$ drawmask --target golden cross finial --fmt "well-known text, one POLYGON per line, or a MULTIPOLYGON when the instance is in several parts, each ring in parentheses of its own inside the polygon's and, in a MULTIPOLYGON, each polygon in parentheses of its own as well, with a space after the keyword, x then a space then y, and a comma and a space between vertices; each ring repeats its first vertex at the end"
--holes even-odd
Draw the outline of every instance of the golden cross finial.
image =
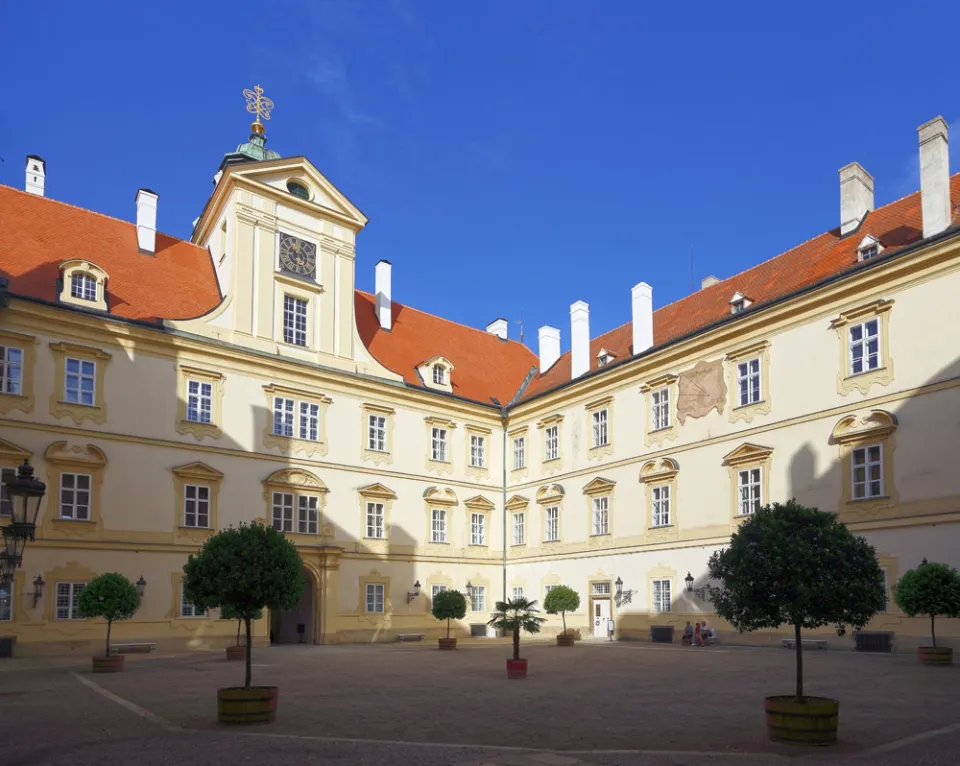
POLYGON ((248 112, 256 114, 256 118, 250 129, 255 133, 260 134, 264 134, 264 127, 261 122, 261 118, 265 121, 270 120, 270 113, 274 106, 274 102, 263 95, 263 90, 261 86, 255 85, 253 90, 247 89, 243 89, 243 94, 247 100, 246 109, 248 112))

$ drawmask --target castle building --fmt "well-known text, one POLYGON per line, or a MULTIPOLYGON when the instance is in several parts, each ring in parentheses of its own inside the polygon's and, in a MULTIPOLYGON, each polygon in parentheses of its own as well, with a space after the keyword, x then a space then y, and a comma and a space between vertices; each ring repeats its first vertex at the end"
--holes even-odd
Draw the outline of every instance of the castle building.
MULTIPOLYGON (((139 613, 113 629, 117 641, 150 642, 165 649, 214 647, 233 641, 235 625, 184 600, 181 566, 218 529, 256 519, 282 530, 301 552, 308 584, 297 610, 266 615, 255 627, 258 643, 394 641, 398 634, 440 635, 430 600, 441 589, 461 589, 470 602, 460 635, 483 635, 495 601, 519 594, 540 600, 551 587, 565 583, 580 592, 583 607, 566 621, 584 635, 605 635, 611 618, 619 638, 647 638, 653 625, 675 625, 707 615, 722 636, 730 628, 711 616, 706 561, 760 505, 791 498, 832 512, 876 547, 889 587, 923 558, 960 565, 960 425, 960 330, 954 302, 960 291, 960 175, 949 177, 946 123, 938 117, 919 128, 921 191, 875 210, 873 178, 857 162, 840 169, 840 225, 726 280, 708 277, 697 292, 654 311, 651 286, 641 281, 621 298, 633 311, 627 324, 595 338, 585 302, 570 306, 571 352, 561 353, 560 328, 541 327, 537 354, 511 338, 502 318, 480 331, 394 301, 389 261, 376 264, 375 295, 355 288, 355 251, 367 218, 309 160, 268 150, 259 118, 248 141, 224 159, 188 242, 157 231, 164 203, 148 188, 137 191, 133 223, 50 199, 43 159, 27 157, 25 191, 0 185, 0 272, 9 290, 0 312, 0 465, 5 479, 27 458, 48 487, 36 534, 12 583, 0 595, 0 635, 17 636, 17 653, 63 652, 99 645, 104 626, 78 617, 77 596, 94 575, 112 570, 148 583, 139 613)), ((902 615, 892 601, 869 627, 893 632, 901 645, 921 642, 928 625, 902 615)), ((741 640, 778 641, 772 630, 741 640)))

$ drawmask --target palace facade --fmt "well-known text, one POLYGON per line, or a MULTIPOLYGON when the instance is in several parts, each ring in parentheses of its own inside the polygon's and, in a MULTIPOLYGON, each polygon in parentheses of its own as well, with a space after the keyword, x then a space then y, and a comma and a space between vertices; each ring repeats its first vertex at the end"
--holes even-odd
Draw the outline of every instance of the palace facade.
MULTIPOLYGON (((591 336, 588 305, 570 306, 571 352, 561 353, 560 329, 540 327, 537 354, 511 338, 502 318, 481 330, 449 322, 392 299, 390 262, 377 263, 375 295, 355 289, 355 252, 367 218, 304 157, 282 157, 267 148, 259 123, 247 143, 225 157, 188 242, 158 232, 162 203, 151 190, 139 189, 133 223, 49 199, 43 159, 27 157, 25 191, 0 185, 0 271, 9 291, 0 314, 0 463, 5 477, 27 458, 48 487, 36 533, 11 588, 0 595, 0 635, 16 635, 18 654, 86 650, 102 641, 103 624, 78 618, 76 598, 87 581, 108 570, 148 582, 136 618, 114 627, 116 641, 151 642, 165 649, 213 647, 232 642, 236 626, 183 599, 182 564, 217 529, 256 519, 282 529, 301 551, 308 585, 298 610, 267 615, 255 628, 259 643, 388 641, 407 633, 441 634, 430 614, 431 597, 445 587, 465 591, 470 607, 459 634, 481 634, 497 599, 520 594, 541 600, 552 585, 567 584, 581 593, 582 608, 567 620, 584 635, 605 635, 609 618, 620 638, 647 638, 651 626, 709 617, 723 638, 731 629, 709 614, 707 559, 760 504, 792 498, 832 512, 875 545, 889 587, 924 558, 960 566, 960 324, 954 302, 960 291, 960 176, 949 177, 947 124, 939 117, 918 129, 922 191, 875 209, 872 177, 856 162, 840 170, 840 225, 735 277, 704 279, 700 291, 654 311, 651 286, 642 282, 620 296, 631 321, 599 337, 591 336)), ((928 625, 902 616, 892 601, 869 627, 893 632, 901 646, 920 643, 928 625)), ((776 641, 773 630, 738 640, 776 641)))

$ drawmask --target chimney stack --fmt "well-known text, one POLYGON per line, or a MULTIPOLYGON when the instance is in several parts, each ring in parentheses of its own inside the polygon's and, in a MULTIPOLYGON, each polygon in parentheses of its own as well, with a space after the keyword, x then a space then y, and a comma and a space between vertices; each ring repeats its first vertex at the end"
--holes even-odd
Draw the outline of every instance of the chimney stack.
POLYGON ((540 373, 544 374, 556 363, 560 356, 560 330, 548 326, 539 327, 539 361, 540 373))
POLYGON ((653 346, 653 319, 652 296, 652 287, 643 281, 632 288, 631 294, 632 300, 632 321, 633 355, 640 354, 653 346))
POLYGON ((44 196, 45 184, 45 161, 37 155, 27 155, 26 160, 26 176, 25 191, 42 197, 44 196))
POLYGON ((156 230, 158 195, 149 189, 139 189, 136 196, 136 227, 139 250, 144 253, 154 254, 156 250, 156 230))
POLYGON ((508 321, 503 318, 498 318, 486 326, 486 332, 495 335, 503 340, 507 340, 508 336, 508 321))
POLYGON ((570 306, 571 334, 571 379, 576 379, 590 370, 590 342, 589 319, 589 305, 582 301, 577 301, 570 306))
POLYGON ((390 331, 392 327, 392 302, 391 298, 392 264, 386 260, 380 260, 375 267, 375 302, 377 318, 382 329, 390 331))
POLYGON ((918 128, 919 140, 921 195, 923 234, 924 239, 944 231, 951 223, 951 212, 948 143, 948 126, 944 119, 939 116, 918 128))
POLYGON ((844 236, 857 228, 865 215, 874 209, 874 178, 858 163, 854 162, 844 167, 839 170, 841 201, 841 218, 840 235, 844 236))
POLYGON ((710 275, 702 279, 701 286, 701 290, 705 289, 721 282, 721 281, 717 276, 710 275))

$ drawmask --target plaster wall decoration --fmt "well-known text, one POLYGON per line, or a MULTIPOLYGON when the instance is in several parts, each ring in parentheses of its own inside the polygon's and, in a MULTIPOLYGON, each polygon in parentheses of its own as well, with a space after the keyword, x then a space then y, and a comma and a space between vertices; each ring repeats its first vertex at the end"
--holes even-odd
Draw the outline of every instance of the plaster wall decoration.
POLYGON ((716 409, 719 415, 723 413, 727 390, 724 379, 722 359, 714 362, 699 361, 692 369, 680 373, 678 380, 677 418, 682 425, 687 418, 700 418, 708 414, 711 410, 716 409))

